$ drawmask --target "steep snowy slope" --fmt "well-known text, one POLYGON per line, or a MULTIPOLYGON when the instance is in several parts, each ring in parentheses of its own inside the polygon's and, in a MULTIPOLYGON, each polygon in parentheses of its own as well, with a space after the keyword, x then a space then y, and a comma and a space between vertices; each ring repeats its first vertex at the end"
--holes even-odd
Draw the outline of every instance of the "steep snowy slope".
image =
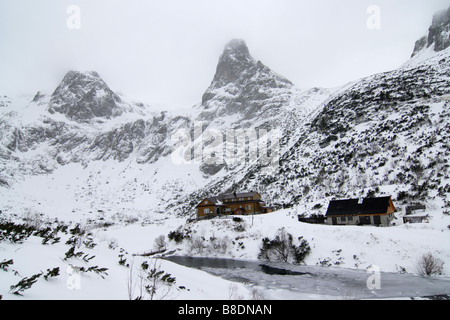
MULTIPOLYGON (((10 186, 15 195, 22 185, 32 185, 31 180, 40 180, 52 176, 48 182, 42 182, 49 190, 48 194, 53 195, 61 185, 69 186, 65 198, 70 204, 77 198, 98 207, 103 203, 118 203, 105 200, 114 197, 128 203, 132 199, 139 203, 143 203, 148 212, 176 212, 191 215, 190 209, 184 206, 192 201, 191 192, 204 189, 207 183, 222 182, 235 175, 238 180, 252 165, 267 166, 268 161, 260 161, 264 152, 266 157, 270 152, 265 144, 269 139, 283 150, 288 150, 297 139, 302 123, 330 94, 331 90, 317 88, 301 90, 254 59, 243 40, 234 40, 226 45, 218 63, 216 75, 204 95, 202 104, 193 107, 191 112, 186 114, 152 112, 151 106, 129 101, 113 92, 96 72, 69 71, 51 95, 39 92, 35 96, 20 100, 12 100, 5 96, 2 100, 0 127, 2 133, 0 182, 6 187, 10 186), (221 162, 206 163, 205 158, 212 153, 208 148, 211 143, 211 132, 218 133, 217 142, 227 151, 221 162), (174 157, 177 153, 177 137, 180 132, 185 134, 186 144, 182 164, 178 163, 174 157), (246 154, 237 158, 234 153, 247 152, 250 145, 259 146, 257 155, 253 158, 246 154), (72 175, 66 172, 78 172, 80 179, 74 180, 72 175), (122 179, 114 179, 114 174, 122 179)), ((30 192, 30 196, 36 202, 44 202, 30 192)))
MULTIPOLYGON (((282 156, 279 170, 273 175, 256 178, 281 205, 292 205, 301 200, 310 203, 324 197, 337 197, 360 196, 366 188, 377 189, 390 186, 395 186, 394 190, 388 190, 395 197, 400 193, 408 195, 408 200, 425 201, 439 196, 442 204, 448 207, 449 169, 448 161, 450 152, 448 119, 450 103, 449 51, 447 50, 439 56, 415 66, 410 65, 395 71, 372 76, 357 82, 349 88, 334 95, 323 107, 320 112, 303 127, 302 135, 293 148, 282 156)), ((242 181, 244 188, 253 187, 252 181, 242 181)))
POLYGON ((298 126, 296 143, 282 155, 279 167, 271 175, 264 174, 256 167, 252 167, 243 179, 234 181, 241 190, 256 189, 263 193, 264 197, 283 207, 301 204, 305 214, 314 213, 309 210, 319 202, 324 206, 330 198, 341 198, 365 195, 370 191, 372 195, 388 194, 401 201, 423 201, 443 208, 444 213, 449 211, 449 161, 450 149, 449 142, 450 72, 450 49, 437 45, 439 39, 447 38, 448 11, 436 15, 430 28, 428 47, 416 47, 412 59, 396 70, 378 74, 353 82, 336 91, 298 126))

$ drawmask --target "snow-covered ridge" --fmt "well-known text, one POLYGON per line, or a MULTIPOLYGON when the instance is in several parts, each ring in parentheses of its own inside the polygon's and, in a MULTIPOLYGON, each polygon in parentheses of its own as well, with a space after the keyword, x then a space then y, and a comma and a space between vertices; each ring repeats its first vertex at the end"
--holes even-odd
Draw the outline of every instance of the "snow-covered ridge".
POLYGON ((431 47, 434 52, 438 52, 444 50, 450 46, 450 6, 447 10, 443 10, 436 13, 433 17, 432 23, 428 31, 428 33, 416 42, 412 57, 416 56, 418 53, 431 47))
MULTIPOLYGON (((450 48, 436 52, 433 45, 420 51, 399 69, 370 76, 335 89, 314 88, 306 90, 299 88, 252 57, 243 40, 234 40, 226 45, 215 75, 201 102, 186 113, 153 112, 151 105, 134 102, 113 92, 97 73, 70 71, 53 93, 40 92, 28 97, 0 96, 0 207, 5 217, 19 219, 30 215, 94 225, 97 239, 103 239, 103 249, 115 238, 130 253, 152 249, 154 239, 178 228, 189 227, 194 235, 208 239, 217 236, 241 237, 225 256, 255 260, 262 237, 271 236, 280 228, 285 227, 296 236, 304 236, 314 246, 307 264, 329 263, 351 268, 365 268, 372 264, 380 265, 384 271, 397 272, 403 267, 413 273, 414 259, 427 251, 438 254, 446 263, 446 273, 450 264, 445 236, 448 232, 450 203, 450 120, 450 48), (207 166, 202 162, 174 163, 172 156, 175 145, 173 138, 177 132, 185 132, 191 143, 187 154, 191 156, 212 142, 205 137, 209 129, 225 134, 236 129, 259 132, 277 130, 280 134, 280 160, 268 171, 258 160, 207 166), (368 227, 337 228, 305 225, 298 222, 296 215, 324 214, 330 199, 366 196, 391 195, 398 210, 396 226, 384 229, 368 227), (234 190, 258 190, 265 202, 283 209, 267 216, 245 219, 245 232, 236 232, 231 221, 204 221, 185 227, 185 220, 195 213, 195 207, 204 197, 234 190), (403 225, 400 220, 403 207, 412 201, 427 205, 430 223, 416 226, 403 225)), ((98 249, 101 261, 110 268, 113 281, 107 283, 115 288, 127 272, 116 266, 117 249, 102 255, 98 249)), ((168 264, 164 266, 178 273, 192 285, 205 274, 190 278, 183 269, 168 264)), ((37 238, 31 238, 23 252, 35 247, 44 252, 37 238)), ((16 262, 17 271, 27 275, 35 271, 16 262)), ((1 244, 0 252, 15 252, 15 247, 1 244)), ((188 254, 187 247, 171 244, 172 248, 188 254)), ((63 255, 64 246, 49 249, 63 255)), ((195 298, 205 297, 199 287, 195 298)), ((15 256, 21 261, 27 256, 20 253, 15 256)), ((230 283, 221 281, 222 289, 230 283)), ((190 297, 185 292, 178 297, 190 297)))

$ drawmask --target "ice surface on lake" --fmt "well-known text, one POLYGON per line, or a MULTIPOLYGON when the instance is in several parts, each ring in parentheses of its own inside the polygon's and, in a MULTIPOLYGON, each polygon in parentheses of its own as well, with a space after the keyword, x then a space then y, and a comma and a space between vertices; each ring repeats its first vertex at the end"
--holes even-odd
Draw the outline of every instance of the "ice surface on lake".
POLYGON ((168 260, 186 266, 200 269, 211 274, 230 280, 244 283, 255 286, 264 294, 266 299, 271 299, 272 295, 286 299, 367 299, 413 297, 429 296, 450 293, 450 280, 445 278, 426 278, 408 274, 388 273, 381 272, 377 275, 374 271, 357 270, 334 267, 308 266, 293 265, 288 263, 275 263, 259 261, 246 261, 227 259, 180 257, 169 257, 168 260), (379 276, 379 289, 368 289, 375 276, 379 276))

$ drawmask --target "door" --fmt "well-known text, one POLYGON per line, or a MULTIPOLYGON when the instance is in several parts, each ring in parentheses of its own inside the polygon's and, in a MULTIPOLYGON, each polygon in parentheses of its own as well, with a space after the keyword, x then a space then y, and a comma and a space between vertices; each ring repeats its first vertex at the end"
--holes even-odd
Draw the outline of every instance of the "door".
POLYGON ((379 216, 374 216, 373 218, 375 226, 376 225, 381 225, 381 217, 379 216))
POLYGON ((360 225, 370 225, 371 223, 370 216, 361 216, 359 217, 360 225))

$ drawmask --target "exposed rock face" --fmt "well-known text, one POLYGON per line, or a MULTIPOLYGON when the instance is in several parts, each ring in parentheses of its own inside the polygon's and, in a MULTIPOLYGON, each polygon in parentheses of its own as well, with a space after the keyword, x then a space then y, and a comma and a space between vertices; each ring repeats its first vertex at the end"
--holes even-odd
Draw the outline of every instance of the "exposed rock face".
POLYGON ((89 72, 83 73, 76 71, 69 71, 51 96, 50 103, 49 112, 58 112, 66 115, 69 119, 79 121, 86 121, 97 117, 101 117, 109 119, 116 116, 120 115, 122 111, 119 105, 121 101, 120 97, 112 91, 96 72, 89 72))
POLYGON ((45 98, 45 94, 42 94, 39 90, 34 97, 32 101, 32 102, 39 103, 40 103, 43 98, 45 98))
POLYGON ((231 41, 226 45, 222 55, 221 55, 213 81, 202 97, 202 105, 204 108, 202 115, 203 120, 210 120, 217 117, 235 114, 240 114, 243 120, 249 119, 264 112, 272 114, 279 108, 289 102, 291 91, 293 85, 290 81, 272 71, 262 63, 256 60, 250 55, 248 47, 244 41, 235 39, 231 41))
POLYGON ((444 10, 437 13, 433 16, 432 24, 429 29, 428 34, 417 41, 413 52, 412 57, 425 48, 427 48, 434 44, 434 51, 438 52, 444 50, 450 46, 450 6, 448 10, 444 10))
POLYGON ((214 78, 210 89, 214 89, 222 87, 230 83, 237 83, 242 84, 252 76, 251 72, 257 63, 250 55, 248 47, 244 41, 235 39, 231 41, 225 46, 224 51, 219 60, 214 78))

